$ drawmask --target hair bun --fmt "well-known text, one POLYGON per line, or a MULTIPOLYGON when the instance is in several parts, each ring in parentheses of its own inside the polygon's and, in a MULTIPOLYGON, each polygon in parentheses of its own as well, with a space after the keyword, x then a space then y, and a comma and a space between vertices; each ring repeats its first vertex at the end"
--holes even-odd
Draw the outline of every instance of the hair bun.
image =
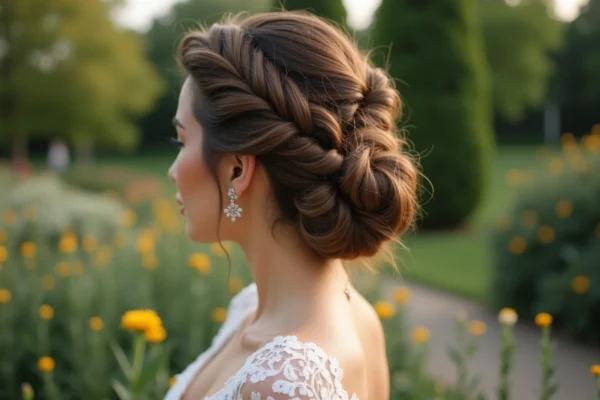
POLYGON ((344 160, 340 182, 337 188, 330 184, 323 184, 306 191, 296 199, 296 206, 300 214, 299 220, 302 234, 309 246, 324 257, 350 259, 374 255, 381 249, 383 244, 406 230, 412 224, 416 206, 415 202, 417 182, 417 171, 410 159, 396 152, 388 151, 379 151, 364 145, 356 148, 344 160))

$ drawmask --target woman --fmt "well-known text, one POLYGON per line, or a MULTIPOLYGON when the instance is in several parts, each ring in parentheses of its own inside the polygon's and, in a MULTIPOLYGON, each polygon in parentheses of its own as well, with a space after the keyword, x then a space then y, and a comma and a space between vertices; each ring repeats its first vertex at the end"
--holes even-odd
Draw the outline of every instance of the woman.
POLYGON ((186 75, 174 121, 180 151, 168 173, 176 185, 188 236, 196 242, 237 241, 245 253, 255 282, 235 297, 229 307, 228 317, 210 348, 178 376, 166 399, 257 400, 387 400, 389 385, 383 330, 369 303, 353 290, 341 261, 373 256, 388 242, 407 229, 413 221, 418 172, 409 157, 401 153, 402 142, 395 136, 395 119, 399 113, 399 96, 382 70, 373 67, 341 32, 310 14, 282 12, 249 17, 239 22, 230 20, 187 35, 180 44, 179 59, 186 75))

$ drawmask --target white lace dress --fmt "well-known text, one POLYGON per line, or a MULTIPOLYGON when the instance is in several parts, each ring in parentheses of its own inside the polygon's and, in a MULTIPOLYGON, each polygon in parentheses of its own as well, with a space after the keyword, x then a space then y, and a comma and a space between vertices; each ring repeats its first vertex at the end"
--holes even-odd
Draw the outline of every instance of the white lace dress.
MULTIPOLYGON (((342 386, 343 372, 335 358, 327 355, 320 347, 313 343, 300 342, 295 336, 278 336, 264 345, 248 358, 240 370, 228 379, 222 389, 204 400, 242 400, 242 387, 250 396, 250 400, 359 400, 354 394, 351 398, 342 386)), ((164 400, 180 400, 197 373, 215 353, 219 351, 247 317, 256 310, 258 299, 255 284, 251 284, 234 297, 229 306, 228 317, 213 340, 211 346, 180 374, 176 376, 176 382, 167 394, 164 400)))

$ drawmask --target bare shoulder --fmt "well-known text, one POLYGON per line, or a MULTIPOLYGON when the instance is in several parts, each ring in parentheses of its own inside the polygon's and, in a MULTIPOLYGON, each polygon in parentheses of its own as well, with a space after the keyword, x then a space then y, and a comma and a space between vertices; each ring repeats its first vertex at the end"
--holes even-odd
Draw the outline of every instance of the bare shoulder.
POLYGON ((288 400, 292 398, 300 400, 328 400, 340 398, 387 400, 389 388, 385 343, 382 326, 372 306, 363 298, 358 295, 352 299, 352 304, 345 313, 337 313, 334 319, 331 315, 327 323, 322 321, 290 336, 279 336, 260 349, 254 356, 242 392, 243 398, 249 400, 288 400))

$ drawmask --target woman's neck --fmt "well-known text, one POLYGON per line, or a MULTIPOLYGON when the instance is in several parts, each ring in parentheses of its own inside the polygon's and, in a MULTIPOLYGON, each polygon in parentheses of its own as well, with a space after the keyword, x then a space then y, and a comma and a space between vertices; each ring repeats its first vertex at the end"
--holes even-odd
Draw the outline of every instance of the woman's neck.
POLYGON ((302 239, 290 228, 281 225, 276 228, 274 236, 270 227, 264 227, 266 231, 255 230, 240 244, 245 253, 257 286, 259 302, 254 321, 275 331, 294 331, 302 321, 324 309, 330 303, 330 299, 346 299, 344 292, 347 286, 349 278, 340 260, 323 261, 314 256, 302 246, 298 245, 302 239))

